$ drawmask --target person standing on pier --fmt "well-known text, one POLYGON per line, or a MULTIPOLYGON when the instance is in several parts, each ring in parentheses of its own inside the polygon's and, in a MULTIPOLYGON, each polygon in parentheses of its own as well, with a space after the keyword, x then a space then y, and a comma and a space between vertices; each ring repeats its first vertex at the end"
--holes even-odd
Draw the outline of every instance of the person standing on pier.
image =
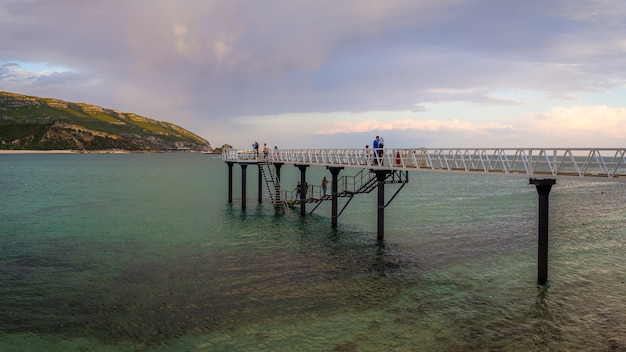
POLYGON ((383 156, 382 155, 382 150, 378 149, 380 148, 380 137, 378 136, 376 136, 373 142, 372 149, 373 147, 374 159, 374 164, 378 165, 379 163, 379 157, 383 156))
POLYGON ((322 180, 321 184, 323 195, 324 196, 326 195, 327 191, 327 187, 328 181, 326 177, 324 176, 322 180))
POLYGON ((300 199, 301 195, 301 185, 298 181, 296 187, 294 191, 295 191, 295 199, 298 200, 300 199))
POLYGON ((254 157, 257 158, 258 158, 258 155, 259 145, 257 141, 255 141, 252 145, 254 153, 254 157))

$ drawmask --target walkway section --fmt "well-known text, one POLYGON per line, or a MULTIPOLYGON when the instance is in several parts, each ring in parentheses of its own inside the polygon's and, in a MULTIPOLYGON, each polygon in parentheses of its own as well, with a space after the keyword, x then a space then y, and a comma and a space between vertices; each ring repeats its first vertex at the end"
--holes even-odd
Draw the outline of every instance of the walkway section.
POLYGON ((289 149, 275 150, 265 155, 257 154, 250 150, 228 150, 223 153, 223 160, 228 161, 263 160, 284 163, 381 169, 392 169, 473 173, 486 173, 520 177, 562 179, 567 178, 591 178, 626 182, 626 148, 418 148, 413 149, 383 149, 381 155, 368 149, 289 149))

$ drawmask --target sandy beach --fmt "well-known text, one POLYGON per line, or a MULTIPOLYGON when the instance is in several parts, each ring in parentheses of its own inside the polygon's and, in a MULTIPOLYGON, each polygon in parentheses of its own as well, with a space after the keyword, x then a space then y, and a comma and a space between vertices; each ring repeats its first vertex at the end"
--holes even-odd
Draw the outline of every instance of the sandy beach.
MULTIPOLYGON (((186 153, 200 153, 200 151, 140 151, 118 150, 0 150, 0 154, 120 154, 143 153, 169 153, 173 152, 186 153)), ((221 153, 205 153, 210 154, 221 155, 221 153)))
POLYGON ((92 153, 101 153, 105 154, 122 153, 132 153, 124 150, 111 150, 89 151, 67 150, 0 150, 0 154, 69 154, 92 153))
POLYGON ((79 153, 81 152, 69 150, 0 150, 0 154, 60 154, 75 153, 79 153))

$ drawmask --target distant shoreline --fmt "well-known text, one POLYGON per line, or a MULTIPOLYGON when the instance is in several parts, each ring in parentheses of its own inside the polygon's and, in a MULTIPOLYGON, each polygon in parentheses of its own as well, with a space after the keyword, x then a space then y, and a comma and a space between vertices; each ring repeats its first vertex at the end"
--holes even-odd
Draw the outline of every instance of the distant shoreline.
MULTIPOLYGON (((154 152, 146 151, 140 151, 118 150, 91 150, 87 151, 83 150, 0 150, 0 154, 121 154, 144 153, 202 153, 199 151, 152 151, 154 152)), ((214 153, 207 153, 210 154, 216 154, 214 153)))
POLYGON ((0 154, 61 154, 80 153, 79 151, 67 150, 0 150, 0 154))

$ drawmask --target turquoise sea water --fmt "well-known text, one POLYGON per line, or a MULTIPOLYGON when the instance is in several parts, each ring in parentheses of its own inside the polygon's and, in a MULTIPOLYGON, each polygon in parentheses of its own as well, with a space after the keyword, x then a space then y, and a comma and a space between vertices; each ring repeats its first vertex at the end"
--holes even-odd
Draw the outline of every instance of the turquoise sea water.
MULTIPOLYGON (((626 184, 606 182, 558 181, 550 194, 550 249, 548 286, 537 286, 537 193, 525 178, 411 172, 410 182, 386 209, 384 243, 376 242, 376 193, 356 197, 339 218, 338 228, 330 227, 330 203, 301 219, 298 209, 276 216, 267 199, 260 206, 256 199, 256 167, 248 167, 247 210, 240 209, 240 168, 234 167, 234 204, 227 204, 227 166, 219 159, 200 154, 61 154, 57 155, 0 155, 0 351, 571 351, 626 351, 626 211, 626 184)), ((282 169, 283 185, 293 188, 300 175, 298 169, 286 164, 282 169)), ((308 182, 314 184, 329 174, 324 168, 309 167, 308 182)), ((388 198, 397 187, 387 186, 388 198)), ((346 168, 340 175, 357 173, 346 168)))

